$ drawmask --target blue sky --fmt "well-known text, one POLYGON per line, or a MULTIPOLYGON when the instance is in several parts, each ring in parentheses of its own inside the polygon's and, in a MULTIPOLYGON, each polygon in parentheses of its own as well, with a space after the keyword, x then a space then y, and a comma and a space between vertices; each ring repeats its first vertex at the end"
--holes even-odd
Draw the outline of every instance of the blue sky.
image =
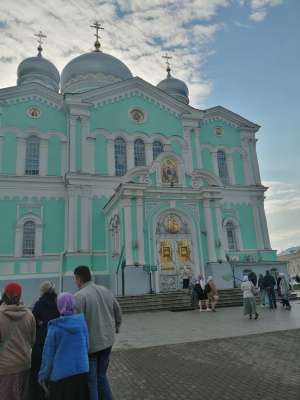
POLYGON ((89 26, 95 17, 104 24, 105 30, 101 33, 103 50, 119 58, 128 65, 132 73, 156 85, 166 75, 162 54, 167 50, 172 56, 172 74, 186 82, 189 87, 192 105, 204 108, 221 105, 263 126, 258 133, 258 153, 263 183, 270 187, 266 200, 266 208, 272 244, 274 248, 281 250, 294 245, 300 245, 300 181, 299 177, 300 133, 298 118, 300 83, 299 75, 300 67, 299 45, 300 39, 300 0, 292 0, 102 0, 50 0, 42 2, 38 0, 1 0, 0 8, 0 87, 15 86, 17 66, 21 60, 36 53, 36 42, 33 34, 42 29, 48 36, 44 45, 44 56, 53 61, 60 71, 70 59, 93 48, 93 33, 89 26))

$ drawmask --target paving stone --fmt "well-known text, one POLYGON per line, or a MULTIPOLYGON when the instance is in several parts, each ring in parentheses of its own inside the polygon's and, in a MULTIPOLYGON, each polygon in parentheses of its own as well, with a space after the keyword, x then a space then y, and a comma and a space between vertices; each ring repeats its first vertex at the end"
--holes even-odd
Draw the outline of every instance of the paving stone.
POLYGON ((109 373, 115 400, 198 400, 202 399, 215 400, 300 400, 300 329, 221 339, 217 339, 128 350, 113 351, 109 373))

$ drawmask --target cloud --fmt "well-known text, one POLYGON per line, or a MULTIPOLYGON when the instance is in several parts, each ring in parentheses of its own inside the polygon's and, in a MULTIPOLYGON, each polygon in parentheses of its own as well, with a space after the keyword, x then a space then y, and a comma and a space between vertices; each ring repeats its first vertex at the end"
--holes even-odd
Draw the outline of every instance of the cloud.
POLYGON ((296 183, 289 183, 274 181, 269 182, 263 182, 269 188, 266 195, 266 199, 265 204, 266 208, 266 212, 271 215, 272 214, 281 213, 285 211, 300 210, 300 184, 296 183))
POLYGON ((266 15, 267 17, 268 8, 280 5, 283 3, 283 0, 250 0, 250 4, 251 12, 249 18, 249 19, 255 22, 260 22, 265 19, 266 15))

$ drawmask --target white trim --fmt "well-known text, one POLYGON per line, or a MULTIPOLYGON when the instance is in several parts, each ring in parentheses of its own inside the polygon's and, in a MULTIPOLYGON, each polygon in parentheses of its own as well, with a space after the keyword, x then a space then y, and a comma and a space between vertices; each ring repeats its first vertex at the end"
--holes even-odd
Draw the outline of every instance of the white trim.
POLYGON ((122 204, 122 205, 124 209, 124 219, 126 234, 124 240, 125 238, 125 254, 126 264, 129 265, 133 265, 132 248, 132 234, 131 213, 132 212, 131 205, 131 200, 129 199, 123 199, 122 204))
POLYGON ((215 244, 214 236, 212 218, 210 200, 209 198, 204 198, 203 201, 205 219, 205 223, 207 236, 208 254, 208 262, 217 262, 215 247, 214 242, 215 244))
POLYGON ((144 265, 145 263, 145 258, 144 237, 144 226, 143 205, 143 198, 138 196, 136 204, 137 214, 137 231, 138 245, 139 265, 144 265))

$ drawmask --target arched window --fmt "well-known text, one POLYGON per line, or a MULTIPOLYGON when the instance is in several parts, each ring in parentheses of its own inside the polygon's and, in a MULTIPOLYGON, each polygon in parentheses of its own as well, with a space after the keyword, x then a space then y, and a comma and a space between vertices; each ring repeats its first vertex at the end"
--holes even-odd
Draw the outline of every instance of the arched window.
POLYGON ((122 176, 126 174, 127 170, 127 160, 126 147, 126 143, 124 139, 119 137, 115 141, 114 145, 115 155, 115 172, 116 176, 122 176))
POLYGON ((233 223, 231 222, 227 222, 225 227, 227 236, 228 248, 229 251, 237 251, 238 249, 236 236, 235 227, 233 223))
POLYGON ((226 160, 226 156, 224 151, 220 150, 217 152, 217 156, 218 170, 220 178, 224 185, 225 184, 229 184, 229 178, 226 160))
POLYGON ((29 221, 24 224, 23 229, 23 239, 22 254, 25 256, 30 256, 35 254, 35 223, 31 221, 29 221))
POLYGON ((143 140, 139 139, 136 139, 134 143, 134 152, 135 166, 145 166, 146 164, 145 149, 145 145, 143 140))
POLYGON ((154 141, 153 144, 152 148, 153 152, 153 160, 155 160, 163 151, 163 144, 159 141, 154 141))
POLYGON ((39 175, 39 169, 40 147, 40 142, 39 138, 35 136, 32 136, 27 139, 26 146, 25 167, 25 174, 28 175, 39 175))

